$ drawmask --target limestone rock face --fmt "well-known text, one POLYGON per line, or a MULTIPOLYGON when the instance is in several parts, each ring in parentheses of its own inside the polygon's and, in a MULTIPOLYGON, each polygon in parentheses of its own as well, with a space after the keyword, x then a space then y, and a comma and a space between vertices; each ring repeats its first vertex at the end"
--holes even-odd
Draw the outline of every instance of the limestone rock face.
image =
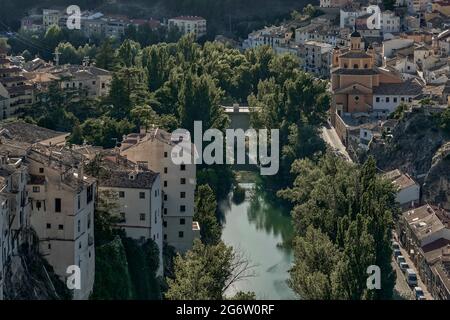
POLYGON ((25 251, 21 250, 19 254, 11 257, 7 263, 6 267, 5 278, 4 298, 7 300, 45 300, 66 299, 70 298, 68 291, 64 285, 52 271, 42 257, 35 251, 25 251))
POLYGON ((434 204, 440 204, 450 210, 450 141, 439 128, 434 116, 420 112, 406 113, 405 117, 401 120, 392 132, 392 138, 375 141, 371 144, 369 153, 375 157, 379 168, 386 171, 399 168, 402 171, 411 175, 422 184, 422 201, 427 201, 434 204))
POLYGON ((447 142, 437 151, 433 158, 431 167, 425 178, 423 186, 423 200, 432 203, 442 204, 445 209, 450 210, 450 142, 447 142))

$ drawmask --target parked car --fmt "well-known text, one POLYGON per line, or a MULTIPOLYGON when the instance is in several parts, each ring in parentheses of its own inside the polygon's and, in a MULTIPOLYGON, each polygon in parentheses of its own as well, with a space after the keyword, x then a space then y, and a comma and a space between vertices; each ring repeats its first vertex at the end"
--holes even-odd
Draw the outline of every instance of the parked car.
POLYGON ((420 298, 423 298, 421 297, 425 298, 424 295, 424 293, 421 287, 416 286, 413 291, 415 296, 416 300, 424 300, 420 298))
POLYGON ((403 262, 402 261, 399 265, 401 270, 404 272, 406 272, 406 270, 410 268, 408 264, 409 263, 403 262))
POLYGON ((401 256, 397 256, 396 260, 398 265, 399 265, 403 262, 406 262, 406 260, 404 256, 400 255, 401 256))
POLYGON ((394 252, 394 256, 395 260, 399 255, 400 257, 402 253, 401 252, 399 249, 395 249, 394 252))
POLYGON ((394 241, 392 243, 392 247, 394 251, 396 250, 400 250, 400 246, 398 242, 394 241))
POLYGON ((418 286, 417 285, 417 275, 413 269, 407 269, 405 273, 406 279, 408 284, 412 287, 418 286))

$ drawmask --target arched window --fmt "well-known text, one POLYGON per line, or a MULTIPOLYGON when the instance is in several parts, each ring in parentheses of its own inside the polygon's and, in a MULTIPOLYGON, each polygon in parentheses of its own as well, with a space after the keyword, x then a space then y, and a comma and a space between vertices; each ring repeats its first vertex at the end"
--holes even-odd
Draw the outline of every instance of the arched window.
POLYGON ((364 67, 365 68, 367 69, 368 68, 368 64, 365 64, 364 67))
POLYGON ((358 64, 354 64, 353 68, 356 69, 360 68, 359 67, 358 64))
POLYGON ((344 64, 344 68, 348 68, 348 65, 346 64, 344 64))

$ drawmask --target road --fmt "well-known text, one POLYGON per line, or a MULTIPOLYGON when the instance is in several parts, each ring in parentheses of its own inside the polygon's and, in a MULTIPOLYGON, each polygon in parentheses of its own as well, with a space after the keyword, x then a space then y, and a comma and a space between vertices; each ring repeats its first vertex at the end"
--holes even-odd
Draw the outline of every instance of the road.
MULTIPOLYGON (((394 266, 397 273, 397 280, 395 288, 403 298, 408 299, 408 290, 414 298, 412 289, 409 286, 406 281, 406 278, 404 274, 401 270, 397 263, 393 261, 394 266)), ((433 300, 432 296, 423 282, 416 267, 410 258, 407 252, 404 248, 400 247, 401 254, 405 257, 405 259, 409 266, 417 275, 418 282, 418 286, 422 288, 426 300, 433 300)), ((394 237, 397 239, 396 234, 394 237)))
POLYGON ((347 161, 352 162, 353 162, 347 151, 345 147, 341 141, 334 128, 328 122, 327 125, 323 127, 322 126, 322 131, 321 135, 323 140, 337 153, 344 157, 347 161))

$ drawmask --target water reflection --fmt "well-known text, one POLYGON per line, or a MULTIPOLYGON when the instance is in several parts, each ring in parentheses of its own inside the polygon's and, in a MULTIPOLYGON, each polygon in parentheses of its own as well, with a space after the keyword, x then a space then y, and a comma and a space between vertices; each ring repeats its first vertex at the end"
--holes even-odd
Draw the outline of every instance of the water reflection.
POLYGON ((292 239, 293 232, 290 217, 279 208, 274 207, 265 201, 264 194, 254 188, 255 184, 251 183, 240 185, 246 189, 246 198, 243 203, 236 205, 231 200, 231 194, 227 201, 221 202, 219 206, 222 213, 222 221, 223 229, 222 238, 226 244, 230 245, 246 254, 253 264, 257 265, 255 271, 258 276, 237 283, 228 293, 230 295, 239 290, 248 291, 254 291, 259 299, 294 299, 294 294, 287 285, 288 271, 292 264, 292 254, 289 248, 279 245, 292 239))

